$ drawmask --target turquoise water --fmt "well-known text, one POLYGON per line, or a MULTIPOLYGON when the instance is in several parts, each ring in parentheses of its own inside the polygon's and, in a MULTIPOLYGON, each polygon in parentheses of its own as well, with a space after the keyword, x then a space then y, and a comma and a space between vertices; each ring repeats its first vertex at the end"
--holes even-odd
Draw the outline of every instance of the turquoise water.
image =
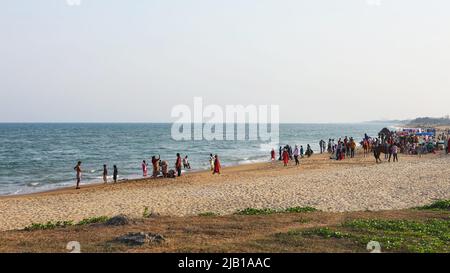
MULTIPOLYGON (((189 156, 193 170, 207 169, 209 153, 219 154, 223 166, 264 161, 269 159, 270 150, 274 148, 278 151, 274 144, 251 141, 176 141, 171 138, 171 124, 32 124, 21 124, 7 123, 0 125, 0 195, 19 194, 42 191, 70 185, 74 185, 75 174, 73 168, 78 160, 83 161, 83 183, 100 182, 103 163, 108 165, 110 174, 112 174, 112 167, 115 163, 119 169, 119 179, 141 177, 141 160, 148 160, 153 155, 159 154, 173 166, 177 152, 189 156)), ((303 145, 310 144, 317 152, 319 139, 336 138, 350 136, 360 141, 364 134, 375 135, 385 124, 360 123, 356 124, 280 124, 280 144, 303 145)))

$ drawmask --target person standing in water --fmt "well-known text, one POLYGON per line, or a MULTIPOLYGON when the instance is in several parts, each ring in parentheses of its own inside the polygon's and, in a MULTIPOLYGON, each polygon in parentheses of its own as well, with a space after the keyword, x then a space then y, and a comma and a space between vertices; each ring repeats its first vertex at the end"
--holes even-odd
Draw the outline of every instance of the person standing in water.
POLYGON ((146 161, 147 160, 143 160, 142 165, 143 176, 146 177, 148 173, 148 165, 146 161))
POLYGON ((213 171, 214 171, 214 167, 215 157, 214 158, 213 154, 210 154, 209 162, 210 164, 210 170, 213 171))
POLYGON ((103 166, 103 181, 105 185, 107 182, 107 173, 108 175, 107 166, 105 163, 103 166))
POLYGON ((214 166, 213 175, 217 173, 218 174, 220 175, 220 171, 221 167, 218 155, 216 154, 214 158, 215 158, 214 161, 214 166))
POLYGON ((117 181, 118 174, 118 170, 116 165, 114 165, 113 168, 113 180, 115 184, 117 181))
POLYGON ((79 160, 77 164, 74 168, 74 169, 76 172, 76 189, 80 189, 80 186, 79 185, 81 181, 81 175, 82 171, 81 166, 82 162, 80 161, 79 160))
POLYGON ((187 167, 187 169, 191 169, 191 168, 190 164, 188 160, 188 156, 187 154, 183 160, 183 166, 186 170, 187 167))

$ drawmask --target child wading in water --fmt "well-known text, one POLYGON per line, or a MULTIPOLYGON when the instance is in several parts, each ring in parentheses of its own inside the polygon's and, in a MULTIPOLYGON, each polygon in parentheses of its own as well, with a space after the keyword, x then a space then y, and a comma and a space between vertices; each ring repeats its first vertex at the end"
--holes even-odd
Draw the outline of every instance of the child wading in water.
POLYGON ((103 166, 103 181, 105 185, 107 182, 107 173, 108 175, 107 166, 105 163, 103 166))
POLYGON ((191 169, 190 164, 188 160, 188 157, 187 154, 183 160, 183 166, 186 170, 187 167, 187 169, 191 169))
POLYGON ((220 174, 220 171, 221 167, 220 162, 218 156, 219 155, 215 155, 214 164, 213 175, 217 173, 218 174, 220 174))
POLYGON ((80 189, 79 185, 81 181, 81 172, 82 174, 81 165, 82 162, 80 161, 79 160, 77 164, 74 168, 74 169, 76 172, 76 189, 80 189))
POLYGON ((118 170, 116 165, 114 165, 113 168, 113 180, 115 184, 117 181, 118 174, 118 170))
POLYGON ((148 173, 148 165, 145 160, 143 160, 142 165, 143 176, 146 177, 148 173))

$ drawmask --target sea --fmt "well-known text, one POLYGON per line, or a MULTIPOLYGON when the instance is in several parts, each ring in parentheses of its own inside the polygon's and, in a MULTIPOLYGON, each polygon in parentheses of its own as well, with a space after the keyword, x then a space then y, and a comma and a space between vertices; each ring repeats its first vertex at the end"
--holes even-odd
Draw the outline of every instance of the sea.
POLYGON ((310 145, 316 153, 319 149, 319 141, 348 136, 360 141, 365 133, 375 137, 381 129, 390 124, 376 123, 333 124, 279 124, 279 143, 258 141, 240 140, 211 141, 201 140, 190 140, 176 141, 171 136, 172 124, 166 123, 0 123, 0 195, 14 195, 45 191, 75 185, 74 167, 77 161, 82 161, 83 177, 82 184, 101 182, 103 163, 108 166, 109 174, 112 174, 112 166, 117 165, 119 172, 119 180, 142 177, 141 164, 144 159, 149 162, 152 155, 159 155, 173 167, 177 153, 188 156, 192 169, 187 172, 203 170, 208 168, 210 154, 219 154, 222 165, 227 166, 269 161, 271 148, 278 152, 279 145, 310 145))

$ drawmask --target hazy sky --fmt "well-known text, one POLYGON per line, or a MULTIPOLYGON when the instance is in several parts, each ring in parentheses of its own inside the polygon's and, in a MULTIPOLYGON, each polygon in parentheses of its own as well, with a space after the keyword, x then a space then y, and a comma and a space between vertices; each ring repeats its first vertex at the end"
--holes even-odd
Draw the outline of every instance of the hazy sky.
POLYGON ((348 122, 387 118, 407 118, 419 116, 442 116, 450 113, 450 1, 446 0, 275 0, 81 0, 80 6, 69 6, 66 0, 2 0, 0 10, 0 121, 131 121, 142 122, 169 121, 172 107, 180 103, 192 105, 194 96, 202 96, 206 104, 280 104, 281 122, 348 122))

